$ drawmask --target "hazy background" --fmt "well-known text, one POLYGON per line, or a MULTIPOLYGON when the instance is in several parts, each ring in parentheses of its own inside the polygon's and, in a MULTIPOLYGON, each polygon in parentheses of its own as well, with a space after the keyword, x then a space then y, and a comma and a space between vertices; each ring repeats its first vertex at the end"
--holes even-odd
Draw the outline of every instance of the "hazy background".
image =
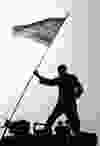
MULTIPOLYGON (((41 19, 48 17, 56 16, 63 17, 65 13, 64 13, 66 9, 71 9, 72 13, 72 0, 53 0, 49 1, 45 0, 40 1, 40 0, 30 0, 22 1, 16 0, 14 1, 10 0, 8 4, 5 0, 0 3, 0 14, 1 18, 0 29, 0 40, 1 38, 0 47, 0 89, 1 87, 0 94, 0 113, 5 116, 8 117, 11 113, 19 96, 25 85, 34 68, 39 62, 41 55, 45 52, 46 48, 44 46, 23 38, 18 38, 14 39, 11 32, 12 26, 19 24, 28 24, 41 19)), ((72 26, 70 23, 69 25, 65 24, 61 30, 54 43, 49 50, 47 55, 39 70, 41 74, 47 77, 52 77, 57 75, 56 69, 58 64, 65 63, 69 65, 71 71, 75 72, 83 83, 86 89, 86 92, 81 99, 80 103, 78 106, 78 110, 80 114, 81 123, 81 127, 87 129, 92 130, 96 130, 95 123, 95 110, 92 106, 94 102, 94 99, 91 100, 91 105, 89 102, 90 98, 89 98, 87 90, 88 86, 88 57, 87 38, 82 42, 78 43, 78 40, 72 43, 72 26)), ((24 119, 29 120, 33 122, 37 120, 41 121, 45 121, 48 117, 56 103, 58 91, 56 87, 51 88, 39 84, 37 78, 34 78, 30 85, 28 90, 23 99, 13 119, 24 119)), ((77 36, 73 34, 73 40, 77 38, 77 36)), ((77 35, 81 36, 81 32, 77 35)))

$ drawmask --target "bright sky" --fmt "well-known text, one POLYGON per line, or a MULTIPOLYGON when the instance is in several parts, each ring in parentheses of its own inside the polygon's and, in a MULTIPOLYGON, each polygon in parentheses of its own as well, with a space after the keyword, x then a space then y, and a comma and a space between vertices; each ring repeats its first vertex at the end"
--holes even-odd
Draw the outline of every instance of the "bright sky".
MULTIPOLYGON (((18 98, 30 76, 31 75, 34 68, 39 62, 41 57, 45 51, 46 48, 42 45, 40 45, 29 40, 23 38, 19 38, 15 39, 12 35, 12 28, 14 25, 27 24, 34 22, 32 21, 37 21, 44 18, 57 16, 61 17, 65 16, 64 9, 62 8, 57 9, 57 4, 55 0, 51 0, 51 1, 44 0, 40 1, 40 0, 33 1, 33 0, 28 1, 20 0, 22 1, 17 0, 13 1, 14 0, 10 0, 9 2, 5 1, 0 2, 0 16, 1 20, 0 25, 0 35, 1 41, 0 46, 0 89, 1 87, 0 96, 0 115, 3 115, 5 117, 9 117, 11 114, 18 98)), ((37 120, 42 121, 47 119, 48 118, 48 114, 51 112, 52 108, 56 103, 57 93, 57 89, 44 88, 38 84, 38 79, 34 78, 19 107, 14 117, 16 119, 21 119, 32 120, 33 122, 37 120)), ((45 75, 51 76, 56 74, 57 57, 57 53, 56 50, 63 49, 64 47, 64 28, 62 28, 61 33, 56 40, 53 45, 49 50, 44 62, 42 64, 39 70, 42 75, 42 73, 45 75)), ((68 2, 70 6, 72 5, 68 2)), ((59 4, 58 2, 58 6, 59 8, 59 4)), ((66 8, 69 9, 70 7, 66 8)))
MULTIPOLYGON (((0 113, 7 116, 8 118, 8 113, 10 115, 16 102, 16 98, 18 101, 18 97, 23 89, 30 75, 31 75, 34 68, 39 62, 41 56, 45 51, 46 48, 42 45, 40 45, 29 40, 23 38, 19 38, 15 39, 12 35, 12 26, 19 24, 26 24, 31 23, 34 21, 48 17, 56 16, 63 17, 64 15, 64 9, 62 8, 57 8, 57 4, 55 0, 47 1, 46 0, 40 1, 38 0, 33 2, 32 0, 28 1, 17 1, 19 0, 14 1, 10 0, 10 2, 8 3, 4 1, 1 3, 0 8, 0 13, 2 21, 1 20, 0 26, 1 24, 0 31, 1 42, 0 57, 0 74, 1 72, 0 81, 0 86, 2 90, 0 92, 0 98, 1 96, 0 105, 0 113)), ((31 84, 20 106, 18 111, 16 112, 16 116, 20 117, 20 115, 25 118, 32 119, 31 118, 36 120, 36 118, 45 119, 43 118, 47 116, 41 117, 40 116, 45 111, 44 115, 48 115, 48 105, 47 107, 48 100, 47 95, 48 97, 48 90, 47 88, 45 97, 43 92, 45 91, 45 90, 41 88, 35 79, 34 79, 31 84), (30 112, 33 113, 29 115, 30 112), (36 113, 38 112, 39 114, 36 113)), ((56 50, 65 48, 64 47, 64 38, 63 36, 64 30, 62 27, 60 38, 59 36, 50 49, 46 57, 45 61, 41 66, 39 70, 39 71, 45 75, 49 75, 55 74, 57 62, 57 54, 56 50)), ((55 88, 51 95, 49 93, 49 96, 55 96, 57 92, 57 91, 55 88)), ((54 105, 55 98, 52 97, 53 101, 52 101, 54 105)), ((70 7, 66 8, 69 9, 70 7)), ((50 97, 49 100, 51 100, 50 97)), ((58 5, 59 7, 59 2, 58 5)))
MULTIPOLYGON (((14 38, 11 32, 14 25, 28 24, 41 19, 48 17, 56 16, 63 17, 65 13, 64 12, 68 9, 72 9, 72 1, 68 0, 65 3, 65 0, 48 0, 50 1, 44 0, 16 0, 10 0, 9 2, 5 1, 0 2, 0 19, 1 17, 0 26, 0 37, 1 41, 0 46, 0 88, 0 113, 8 117, 12 112, 16 102, 19 98, 18 97, 23 89, 32 72, 34 68, 39 62, 41 56, 45 51, 45 47, 29 40, 22 38, 14 38)), ((51 113, 52 109, 56 103, 57 97, 57 91, 56 87, 52 88, 42 86, 38 84, 38 81, 35 77, 32 82, 19 107, 14 118, 18 119, 23 118, 29 120, 34 120, 32 121, 38 120, 42 121, 47 119, 49 114, 51 113)), ((52 77, 57 74, 56 69, 57 65, 61 63, 72 64, 72 25, 64 25, 55 41, 53 45, 50 49, 46 57, 39 70, 41 74, 48 77, 52 77), (66 44, 64 41, 64 34, 66 39, 66 44), (64 30, 66 30, 66 35, 64 30)))

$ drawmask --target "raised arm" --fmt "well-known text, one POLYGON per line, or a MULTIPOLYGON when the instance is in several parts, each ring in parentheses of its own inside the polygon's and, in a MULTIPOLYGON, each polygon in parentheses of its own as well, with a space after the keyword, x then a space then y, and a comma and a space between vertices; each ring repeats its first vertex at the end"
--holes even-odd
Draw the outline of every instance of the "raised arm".
POLYGON ((53 86, 57 85, 57 79, 49 79, 39 75, 38 71, 37 70, 33 72, 35 76, 36 75, 39 79, 41 84, 50 85, 48 86, 53 86))

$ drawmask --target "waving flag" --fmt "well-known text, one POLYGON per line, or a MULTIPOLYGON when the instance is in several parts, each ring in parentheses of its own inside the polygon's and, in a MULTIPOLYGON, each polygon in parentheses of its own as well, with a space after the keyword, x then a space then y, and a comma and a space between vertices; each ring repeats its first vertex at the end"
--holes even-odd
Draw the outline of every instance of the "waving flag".
MULTIPOLYGON (((62 26, 64 22, 70 15, 69 11, 66 15, 66 17, 62 18, 51 18, 45 19, 41 21, 36 22, 31 24, 15 26, 13 28, 13 33, 15 36, 19 35, 24 37, 26 38, 30 38, 34 40, 36 40, 36 41, 41 43, 41 42, 45 45, 49 47, 53 41, 59 31, 60 27, 62 26)), ((23 90, 17 103, 16 104, 16 105, 11 115, 8 120, 11 121, 21 101, 22 100, 25 93, 29 85, 33 78, 33 74, 32 75, 29 79, 23 90)), ((41 58, 40 63, 36 66, 36 70, 41 65, 43 58, 44 60, 45 55, 45 53, 41 58)), ((8 127, 6 127, 3 132, 3 133, 1 137, 1 139, 4 139, 5 133, 6 135, 7 128, 8 127)))
POLYGON ((14 26, 13 29, 13 34, 16 36, 21 36, 25 38, 31 38, 33 40, 43 44, 47 46, 49 46, 52 42, 56 36, 60 28, 63 24, 66 19, 67 18, 71 15, 69 14, 71 13, 67 12, 66 17, 62 18, 50 18, 39 21, 31 24, 23 25, 14 26))

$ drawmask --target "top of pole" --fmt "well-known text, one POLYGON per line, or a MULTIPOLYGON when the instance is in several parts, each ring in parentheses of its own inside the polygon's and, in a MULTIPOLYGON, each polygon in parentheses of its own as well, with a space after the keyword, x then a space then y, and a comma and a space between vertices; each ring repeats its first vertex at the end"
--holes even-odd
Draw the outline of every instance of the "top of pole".
POLYGON ((69 18, 67 17, 72 17, 71 10, 67 10, 66 12, 65 10, 65 21, 69 18))

